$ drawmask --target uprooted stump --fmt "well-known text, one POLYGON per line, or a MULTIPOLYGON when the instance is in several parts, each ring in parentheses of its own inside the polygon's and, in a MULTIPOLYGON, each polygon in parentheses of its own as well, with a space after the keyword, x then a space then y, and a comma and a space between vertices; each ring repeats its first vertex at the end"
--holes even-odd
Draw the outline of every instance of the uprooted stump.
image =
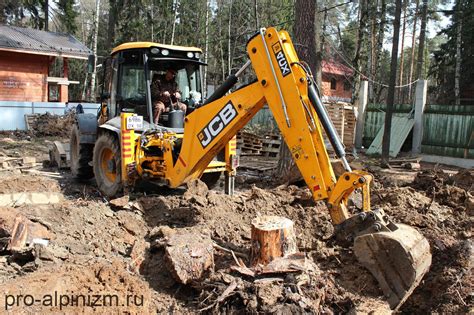
POLYGON ((261 265, 266 266, 275 259, 279 257, 286 257, 291 255, 297 253, 296 238, 294 230, 294 223, 290 220, 286 218, 278 216, 262 216, 254 219, 251 223, 251 238, 252 242, 251 255, 251 266, 256 266, 261 265))
POLYGON ((166 243, 165 256, 168 263, 168 267, 175 279, 181 283, 186 284, 203 278, 207 273, 213 269, 214 263, 214 252, 213 243, 210 238, 198 233, 177 233, 170 236, 166 243))

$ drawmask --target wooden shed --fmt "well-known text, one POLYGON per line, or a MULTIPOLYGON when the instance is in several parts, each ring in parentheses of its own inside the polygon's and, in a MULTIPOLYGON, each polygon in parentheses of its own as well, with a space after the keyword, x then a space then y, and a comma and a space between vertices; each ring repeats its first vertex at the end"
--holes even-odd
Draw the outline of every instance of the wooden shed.
POLYGON ((68 102, 68 85, 80 83, 69 80, 68 65, 68 59, 87 59, 92 52, 84 45, 72 36, 68 34, 43 31, 5 25, 0 25, 0 101, 33 102, 68 102), (62 58, 62 72, 60 77, 50 77, 50 67, 56 58, 62 58))

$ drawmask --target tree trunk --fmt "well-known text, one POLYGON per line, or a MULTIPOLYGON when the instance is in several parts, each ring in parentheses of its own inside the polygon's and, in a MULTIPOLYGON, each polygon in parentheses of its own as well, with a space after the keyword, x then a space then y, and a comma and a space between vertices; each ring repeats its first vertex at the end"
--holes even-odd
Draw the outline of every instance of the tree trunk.
POLYGON ((461 14, 458 14, 458 19, 457 23, 458 23, 456 31, 457 31, 456 40, 456 48, 455 69, 455 90, 454 88, 455 96, 455 103, 456 105, 460 105, 460 75, 462 56, 461 56, 462 24, 462 18, 461 14))
MULTIPOLYGON (((206 0, 206 7, 205 28, 205 44, 204 61, 207 65, 208 60, 209 52, 208 54, 209 44, 209 13, 210 7, 209 9, 209 4, 206 0)), ((203 72, 204 70, 203 77, 203 93, 204 91, 203 99, 208 96, 207 95, 207 76, 208 72, 207 71, 207 67, 203 67, 203 72)))
POLYGON ((414 19, 413 25, 412 40, 411 52, 410 69, 408 81, 410 84, 408 88, 409 101, 411 104, 412 96, 412 84, 411 84, 413 77, 413 73, 415 57, 415 50, 416 34, 417 22, 418 18, 419 0, 416 0, 415 14, 414 19))
MULTIPOLYGON (((403 86, 403 77, 404 57, 404 48, 406 25, 407 18, 406 17, 407 4, 408 0, 404 0, 403 3, 403 8, 404 12, 403 17, 403 25, 402 30, 401 49, 400 64, 399 81, 399 86, 403 86)), ((398 103, 403 103, 404 96, 403 95, 403 90, 402 88, 398 88, 398 103)))
POLYGON ((91 74, 91 78, 90 95, 89 100, 95 102, 95 95, 96 77, 97 55, 97 45, 99 29, 99 22, 100 4, 100 0, 96 0, 95 17, 94 25, 93 46, 94 61, 93 70, 91 74))
POLYGON ((178 1, 176 0, 174 2, 174 7, 173 22, 171 38, 171 40, 170 44, 173 45, 174 41, 175 32, 176 28, 177 17, 178 7, 178 1))
POLYGON ((115 40, 115 31, 117 20, 117 5, 115 0, 109 0, 109 5, 108 26, 108 47, 110 51, 113 48, 115 40))
POLYGON ((424 48, 426 32, 427 18, 427 14, 428 0, 423 0, 422 14, 421 21, 420 35, 419 42, 419 47, 417 61, 417 65, 416 78, 418 79, 422 79, 423 75, 422 74, 424 58, 424 48))
POLYGON ((255 24, 255 28, 257 31, 260 27, 258 12, 258 0, 254 0, 254 10, 255 24))
MULTIPOLYGON (((374 71, 373 77, 376 78, 377 73, 378 73, 381 66, 381 58, 383 50, 383 44, 385 31, 386 19, 386 0, 381 0, 380 18, 380 22, 377 37, 377 42, 375 50, 374 71)), ((383 90, 383 86, 376 85, 378 86, 371 85, 374 86, 374 95, 372 100, 372 103, 375 99, 377 102, 382 90, 383 90)))
POLYGON ((396 4, 394 20, 393 25, 393 42, 392 47, 391 66, 389 87, 388 91, 387 100, 387 108, 385 116, 385 122, 383 138, 382 149, 382 164, 388 165, 389 157, 390 143, 391 123, 395 92, 396 77, 397 73, 398 55, 399 36, 400 28, 401 4, 401 0, 396 0, 396 4))
MULTIPOLYGON (((317 71, 317 58, 316 54, 317 48, 315 28, 316 1, 296 0, 295 7, 295 14, 298 18, 294 26, 294 42, 296 51, 300 60, 307 62, 312 71, 317 71)), ((283 182, 288 182, 295 177, 300 178, 299 172, 286 145, 281 145, 278 165, 276 170, 283 182)))
POLYGON ((325 41, 326 31, 328 16, 328 12, 326 8, 325 8, 324 12, 323 25, 322 30, 321 32, 320 25, 317 21, 315 24, 315 30, 316 34, 321 34, 320 39, 320 48, 317 53, 317 57, 316 72, 316 82, 319 87, 323 86, 322 85, 322 61, 324 60, 325 50, 325 41))
POLYGON ((368 12, 367 16, 370 23, 367 29, 368 33, 366 38, 371 39, 366 41, 367 53, 367 71, 369 79, 368 82, 368 96, 369 100, 373 100, 374 88, 374 84, 371 82, 375 80, 375 72, 374 68, 375 56, 376 34, 375 30, 377 23, 377 4, 374 0, 368 4, 368 12))
POLYGON ((297 253, 296 238, 294 227, 294 223, 289 219, 277 216, 262 216, 254 219, 251 223, 251 242, 252 246, 251 251, 251 266, 255 267, 259 265, 265 266, 278 257, 286 257, 286 256, 297 253))
POLYGON ((233 0, 230 0, 229 11, 228 30, 227 37, 228 35, 228 44, 227 49, 228 49, 227 53, 228 61, 227 59, 228 71, 227 75, 231 75, 232 63, 231 43, 232 20, 232 14, 233 0))
POLYGON ((45 15, 44 22, 44 30, 47 31, 49 30, 49 2, 48 0, 44 0, 44 17, 45 15))
MULTIPOLYGON (((361 65, 360 60, 363 59, 363 48, 364 44, 368 13, 368 0, 360 0, 359 5, 359 25, 357 37, 356 49, 353 61, 353 66, 357 71, 361 72, 361 65)), ((359 94, 361 77, 359 74, 355 74, 354 77, 353 94, 353 98, 357 99, 359 94)))

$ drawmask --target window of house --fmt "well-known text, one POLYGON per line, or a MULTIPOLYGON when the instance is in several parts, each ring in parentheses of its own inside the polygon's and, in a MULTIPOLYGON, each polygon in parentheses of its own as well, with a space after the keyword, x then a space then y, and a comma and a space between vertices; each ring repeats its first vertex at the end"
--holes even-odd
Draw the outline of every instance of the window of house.
POLYGON ((332 90, 336 90, 336 86, 337 82, 335 78, 331 78, 330 83, 330 89, 332 90))

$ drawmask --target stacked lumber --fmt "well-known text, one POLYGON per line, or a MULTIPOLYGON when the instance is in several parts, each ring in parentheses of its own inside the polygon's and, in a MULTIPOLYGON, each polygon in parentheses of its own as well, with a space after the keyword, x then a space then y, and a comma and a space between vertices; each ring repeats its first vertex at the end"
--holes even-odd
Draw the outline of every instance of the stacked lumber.
POLYGON ((265 135, 262 141, 262 151, 261 155, 267 157, 274 157, 274 158, 278 157, 280 149, 281 143, 281 136, 276 134, 268 134, 266 135, 265 135))
POLYGON ((356 125, 356 119, 355 110, 353 106, 349 104, 350 105, 344 105, 344 129, 342 135, 343 139, 343 143, 346 147, 348 149, 352 149, 354 144, 355 131, 356 125))
POLYGON ((238 148, 240 148, 241 155, 260 155, 263 147, 262 143, 262 139, 260 136, 247 132, 242 131, 237 134, 237 144, 238 148))
POLYGON ((18 169, 27 169, 34 168, 43 164, 39 163, 36 163, 36 158, 34 157, 16 157, 0 156, 0 171, 8 171, 18 169))
POLYGON ((349 150, 353 148, 353 145, 355 133, 356 120, 354 108, 351 104, 342 102, 337 102, 335 103, 325 103, 326 108, 336 130, 346 148, 349 150))

